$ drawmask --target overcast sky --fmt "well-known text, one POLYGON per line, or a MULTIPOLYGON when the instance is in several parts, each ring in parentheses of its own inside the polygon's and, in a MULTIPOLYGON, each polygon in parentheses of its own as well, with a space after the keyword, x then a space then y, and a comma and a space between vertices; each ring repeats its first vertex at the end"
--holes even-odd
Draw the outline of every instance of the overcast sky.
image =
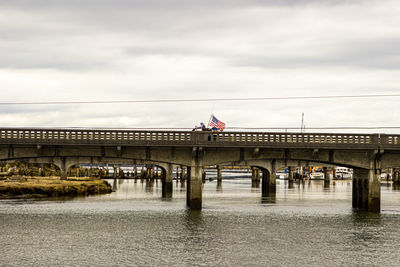
MULTIPOLYGON (((0 0, 0 84, 1 102, 122 100, 264 97, 382 94, 400 94, 400 2, 396 0, 325 0, 228 1, 108 0, 87 0, 83 1, 65 0, 0 0)), ((109 104, 97 105, 48 105, 0 106, 0 126, 130 127, 192 127, 202 121, 207 122, 212 112, 229 126, 246 127, 300 127, 301 113, 305 113, 306 127, 343 126, 400 126, 400 97, 370 99, 300 100, 242 102, 109 104)))

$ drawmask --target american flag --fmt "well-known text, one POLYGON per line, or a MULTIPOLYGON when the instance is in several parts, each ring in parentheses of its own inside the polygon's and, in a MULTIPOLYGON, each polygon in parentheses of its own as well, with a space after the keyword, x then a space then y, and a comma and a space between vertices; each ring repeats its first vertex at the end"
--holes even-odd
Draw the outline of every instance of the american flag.
POLYGON ((212 116, 209 124, 209 126, 219 128, 222 132, 225 128, 225 123, 224 123, 216 118, 213 114, 212 116))

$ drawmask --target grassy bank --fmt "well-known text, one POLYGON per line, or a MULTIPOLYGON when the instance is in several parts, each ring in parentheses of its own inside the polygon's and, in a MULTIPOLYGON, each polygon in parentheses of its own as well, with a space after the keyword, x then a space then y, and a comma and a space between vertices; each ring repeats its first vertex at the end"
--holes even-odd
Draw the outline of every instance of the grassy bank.
POLYGON ((75 179, 73 180, 61 180, 57 177, 40 177, 26 178, 20 177, 10 180, 0 181, 0 198, 14 198, 50 197, 73 196, 85 196, 90 195, 111 193, 112 191, 111 186, 106 181, 100 180, 75 179))

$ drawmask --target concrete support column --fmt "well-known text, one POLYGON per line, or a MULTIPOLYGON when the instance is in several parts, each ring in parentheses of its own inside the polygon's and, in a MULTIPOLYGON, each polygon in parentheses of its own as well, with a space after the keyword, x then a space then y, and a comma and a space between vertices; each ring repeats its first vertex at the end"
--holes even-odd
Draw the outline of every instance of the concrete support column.
POLYGON ((181 167, 181 176, 180 177, 182 182, 185 178, 186 174, 186 169, 183 167, 181 167))
POLYGON ((271 198, 275 201, 276 195, 276 163, 274 159, 271 164, 271 172, 265 169, 262 169, 262 198, 266 197, 271 198))
POLYGON ((256 181, 257 179, 257 174, 256 170, 258 170, 256 168, 252 168, 252 181, 256 181))
POLYGON ((113 178, 117 178, 117 170, 118 170, 117 166, 114 166, 114 169, 113 178))
POLYGON ((168 164, 165 170, 162 171, 162 197, 165 198, 172 198, 173 184, 173 171, 172 164, 168 164))
POLYGON ((60 179, 62 180, 66 180, 67 178, 67 173, 66 158, 64 157, 61 158, 60 167, 60 179))
POLYGON ((252 168, 252 181, 260 181, 260 169, 256 168, 252 168))
POLYGON ((191 209, 195 209, 200 210, 202 207, 202 188, 203 158, 203 151, 199 148, 193 148, 191 163, 189 168, 188 166, 187 189, 187 206, 191 209))
POLYGON ((400 183, 399 170, 400 169, 394 169, 393 171, 392 180, 393 184, 399 185, 398 184, 400 183))
POLYGON ((218 182, 222 181, 222 169, 219 165, 217 168, 217 180, 218 182))
POLYGON ((294 174, 293 169, 292 167, 288 167, 288 186, 289 188, 293 188, 294 186, 294 174))
POLYGON ((378 169, 367 170, 365 169, 354 169, 353 176, 352 204, 353 208, 364 211, 376 212, 380 212, 380 200, 381 196, 380 189, 380 177, 381 171, 378 169))
POLYGON ((393 187, 394 190, 398 190, 399 189, 400 181, 399 169, 393 169, 392 179, 393 187))
POLYGON ((259 188, 260 184, 260 170, 254 167, 252 169, 252 188, 259 188))
POLYGON ((265 202, 275 202, 276 196, 276 173, 271 173, 267 170, 266 169, 262 169, 262 179, 261 183, 262 201, 265 202))
POLYGON ((323 167, 324 177, 324 181, 326 182, 330 182, 330 175, 327 167, 323 167))
POLYGON ((146 168, 146 178, 152 179, 153 177, 153 167, 149 165, 147 165, 146 168))
POLYGON ((202 181, 205 182, 206 177, 206 173, 203 167, 202 177, 202 181))
POLYGON ((125 178, 125 176, 124 172, 120 167, 119 169, 119 173, 118 177, 121 178, 125 178))
POLYGON ((324 177, 324 188, 329 188, 330 184, 330 174, 327 167, 323 167, 324 177))

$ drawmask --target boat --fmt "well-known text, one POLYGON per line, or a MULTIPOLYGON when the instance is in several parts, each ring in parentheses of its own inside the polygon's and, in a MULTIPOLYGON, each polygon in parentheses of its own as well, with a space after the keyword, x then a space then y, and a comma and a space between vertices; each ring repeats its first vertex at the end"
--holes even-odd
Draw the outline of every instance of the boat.
POLYGON ((311 172, 309 177, 310 177, 311 180, 320 180, 324 179, 324 174, 321 172, 311 172))
POLYGON ((352 169, 344 167, 337 167, 335 168, 336 170, 336 177, 334 178, 339 179, 348 179, 352 178, 352 169))
POLYGON ((289 175, 287 174, 289 173, 281 172, 277 172, 276 175, 276 179, 287 180, 289 175))

